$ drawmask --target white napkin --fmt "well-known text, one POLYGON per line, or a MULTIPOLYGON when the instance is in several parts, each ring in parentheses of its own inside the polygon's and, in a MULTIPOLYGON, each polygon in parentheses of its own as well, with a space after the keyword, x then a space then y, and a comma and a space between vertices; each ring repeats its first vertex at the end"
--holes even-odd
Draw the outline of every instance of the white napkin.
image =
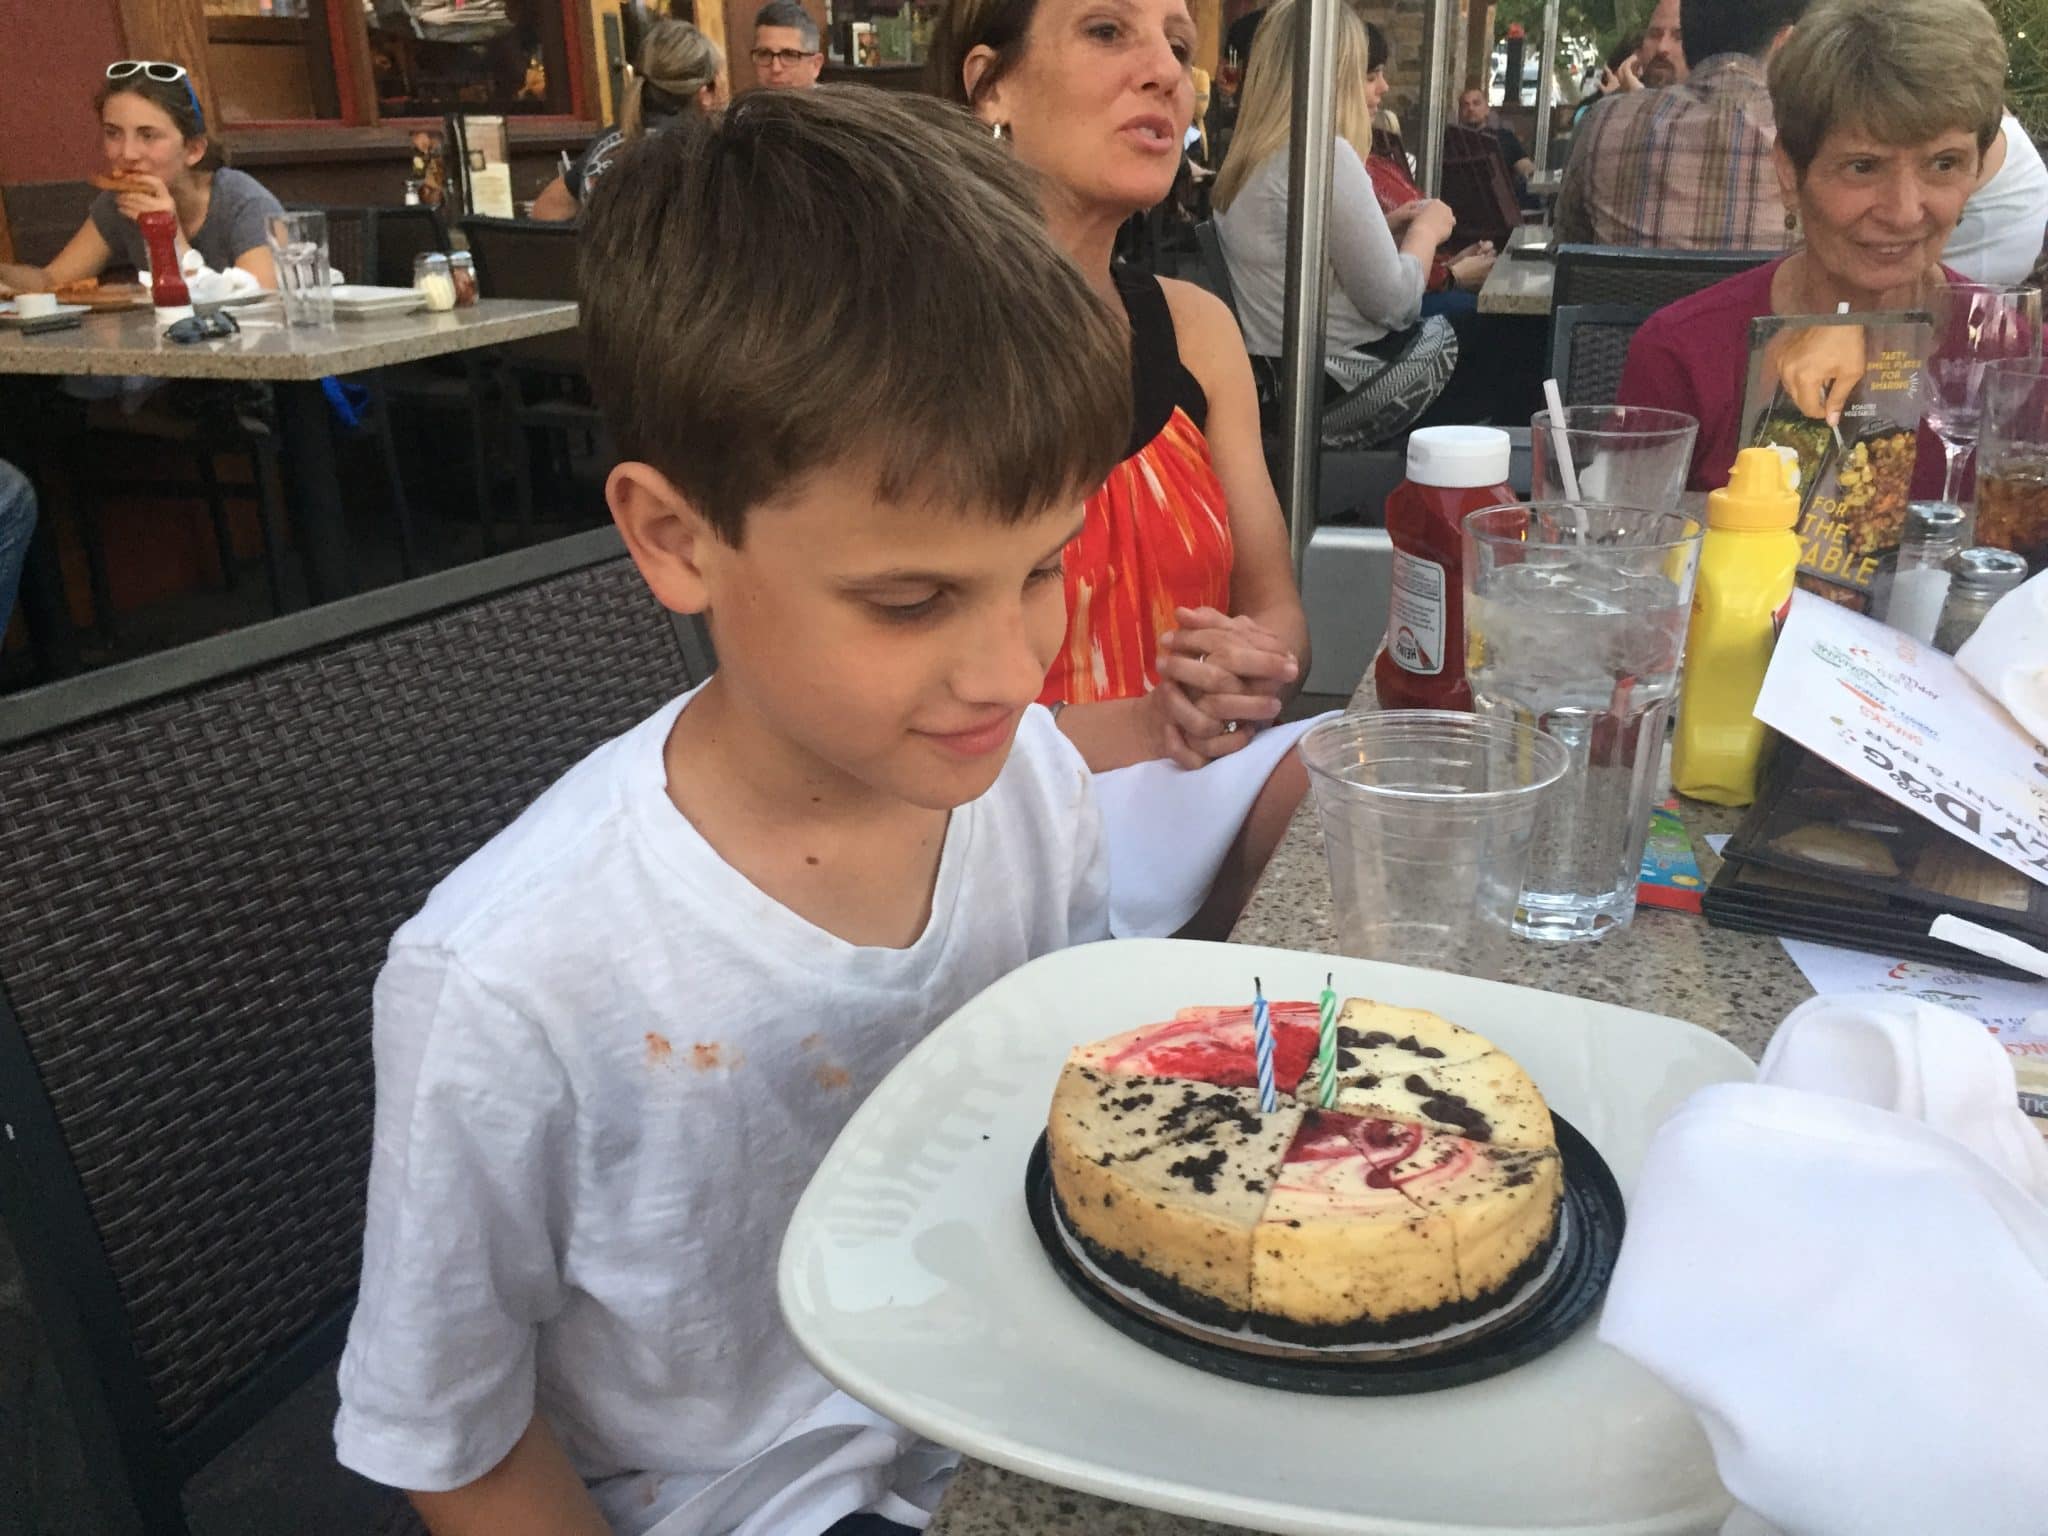
POLYGON ((2000 599, 1954 656, 1956 663, 2009 711, 2020 726, 2041 743, 2048 744, 2048 573, 2043 571, 2000 599))
POLYGON ((1722 1084, 1698 1092, 1656 1134, 1631 1201, 1628 1228, 1599 1335, 1660 1377, 1699 1413, 1724 1483, 1743 1505, 1723 1532, 1777 1528, 1794 1536, 2038 1536, 2048 1529, 2048 1455, 2041 1452, 2048 1401, 2048 1147, 2017 1108, 2011 1064, 1990 1034, 1962 1014, 1905 998, 1868 994, 1816 998, 1791 1013, 1765 1053, 1757 1084, 1722 1084))
POLYGON ((1109 867, 1111 932, 1115 937, 1171 936, 1198 912, 1230 846, 1271 773, 1304 732, 1324 716, 1260 730, 1246 747, 1193 771, 1164 759, 1095 774, 1093 786, 1103 820, 1109 867))

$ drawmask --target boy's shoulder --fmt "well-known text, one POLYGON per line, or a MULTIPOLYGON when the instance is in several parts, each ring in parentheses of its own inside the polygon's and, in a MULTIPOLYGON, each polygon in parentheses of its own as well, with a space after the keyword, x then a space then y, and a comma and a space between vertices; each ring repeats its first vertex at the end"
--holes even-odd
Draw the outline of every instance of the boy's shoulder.
POLYGON ((607 887, 626 876, 620 860, 634 840, 635 792, 645 792, 644 778, 659 784, 661 746, 687 696, 671 701, 652 716, 592 750, 557 779, 507 825, 436 885, 419 911, 400 928, 392 945, 432 948, 458 954, 526 941, 527 936, 583 929, 594 909, 603 910, 607 887))

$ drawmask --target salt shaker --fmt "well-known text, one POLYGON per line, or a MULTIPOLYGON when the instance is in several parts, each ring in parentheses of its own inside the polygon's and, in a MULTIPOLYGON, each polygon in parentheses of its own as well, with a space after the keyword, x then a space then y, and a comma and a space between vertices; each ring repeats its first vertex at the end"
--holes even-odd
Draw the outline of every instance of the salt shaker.
POLYGON ((1950 562, 1962 550, 1966 515, 1960 507, 1944 502, 1913 502, 1909 506, 1901 536, 1884 622, 1924 643, 1933 641, 1951 585, 1950 562))
POLYGON ((448 253, 447 259, 456 297, 456 307, 471 307, 476 303, 479 295, 478 283, 473 254, 465 249, 448 253))
POLYGON ((425 296, 427 309, 431 312, 443 312, 451 310, 456 306, 456 289, 447 256, 438 252, 425 252, 415 256, 413 287, 425 296))
POLYGON ((1934 639, 1935 648, 1952 655, 1969 639, 1996 601, 2025 581, 2029 572, 2025 559, 2009 551, 1985 547, 1975 547, 1959 551, 1950 564, 1951 586, 1934 639))

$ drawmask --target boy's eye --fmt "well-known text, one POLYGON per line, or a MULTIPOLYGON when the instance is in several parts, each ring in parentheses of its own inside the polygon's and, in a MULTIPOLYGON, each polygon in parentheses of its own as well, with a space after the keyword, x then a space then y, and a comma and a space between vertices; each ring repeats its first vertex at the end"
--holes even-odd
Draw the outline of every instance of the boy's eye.
POLYGON ((932 615, 941 603, 943 594, 935 592, 926 597, 912 602, 887 602, 873 599, 870 606, 886 619, 892 622, 907 622, 932 615))
POLYGON ((1027 584, 1036 585, 1046 581, 1060 579, 1063 573, 1063 563, 1055 562, 1048 565, 1035 568, 1029 573, 1027 584))

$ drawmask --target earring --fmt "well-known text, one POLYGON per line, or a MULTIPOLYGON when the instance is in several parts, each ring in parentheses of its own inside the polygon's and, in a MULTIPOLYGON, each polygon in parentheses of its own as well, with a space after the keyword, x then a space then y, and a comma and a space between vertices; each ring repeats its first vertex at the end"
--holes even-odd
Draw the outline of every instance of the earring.
POLYGON ((1010 126, 1005 122, 998 121, 991 126, 991 138, 997 143, 1002 143, 1012 138, 1010 126))
POLYGON ((1785 229, 1788 234, 1797 233, 1799 225, 1797 213, 1795 209, 1788 207, 1785 216, 1785 229))

